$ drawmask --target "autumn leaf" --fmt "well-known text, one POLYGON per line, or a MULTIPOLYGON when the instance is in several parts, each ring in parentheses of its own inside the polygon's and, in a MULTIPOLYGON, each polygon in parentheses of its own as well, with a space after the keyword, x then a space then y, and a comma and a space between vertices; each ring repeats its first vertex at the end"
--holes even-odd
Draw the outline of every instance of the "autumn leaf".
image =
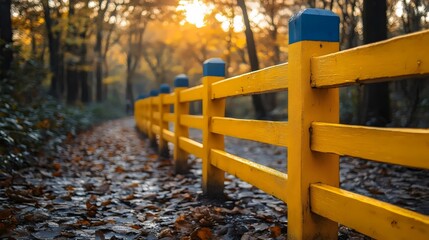
POLYGON ((281 232, 281 228, 280 227, 276 225, 277 226, 273 226, 269 228, 270 232, 270 237, 275 238, 279 236, 280 236, 281 232))
POLYGON ((124 173, 125 171, 121 166, 117 166, 115 169, 115 172, 118 173, 124 173))
POLYGON ((204 227, 202 228, 197 228, 191 235, 191 239, 200 240, 208 240, 212 239, 212 231, 208 228, 204 227))
POLYGON ((101 205, 105 207, 111 204, 112 203, 111 199, 109 199, 107 200, 102 202, 101 205))

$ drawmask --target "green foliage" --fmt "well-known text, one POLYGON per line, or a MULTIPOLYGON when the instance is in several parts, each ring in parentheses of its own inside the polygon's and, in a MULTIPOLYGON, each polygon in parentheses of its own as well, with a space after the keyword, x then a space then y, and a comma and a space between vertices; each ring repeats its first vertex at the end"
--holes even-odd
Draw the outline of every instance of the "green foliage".
POLYGON ((47 71, 36 63, 31 61, 24 61, 21 59, 17 59, 12 68, 5 78, 0 80, 0 169, 6 170, 15 168, 34 163, 41 157, 46 156, 55 151, 57 147, 67 139, 71 138, 81 131, 89 128, 96 124, 106 120, 124 116, 118 109, 120 103, 115 105, 109 102, 87 106, 66 106, 57 100, 49 97, 42 87, 41 82, 47 76, 47 71))

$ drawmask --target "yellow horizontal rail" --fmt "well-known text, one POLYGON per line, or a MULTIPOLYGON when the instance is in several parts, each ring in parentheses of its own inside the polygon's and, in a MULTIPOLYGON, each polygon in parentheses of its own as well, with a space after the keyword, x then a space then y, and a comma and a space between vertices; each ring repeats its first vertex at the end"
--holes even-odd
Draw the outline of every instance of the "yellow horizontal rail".
POLYGON ((259 70, 257 71, 244 74, 214 83, 212 86, 212 93, 211 98, 213 99, 229 97, 234 96, 254 94, 273 91, 286 90, 288 87, 287 75, 288 71, 288 66, 286 62, 282 64, 259 70))
POLYGON ((180 118, 180 124, 191 128, 202 129, 203 127, 203 120, 202 116, 192 115, 181 115, 180 118))
POLYGON ((218 134, 226 135, 238 138, 257 141, 275 145, 280 146, 287 146, 288 132, 288 127, 287 122, 260 121, 256 120, 248 120, 238 119, 219 117, 213 117, 211 121, 211 131, 218 134))
POLYGON ((287 181, 287 174, 278 171, 268 167, 228 153, 220 150, 214 150, 212 149, 210 153, 211 155, 211 163, 212 165, 241 179, 260 189, 265 192, 278 198, 286 203, 287 201, 286 191, 287 181))
POLYGON ((189 153, 194 155, 199 158, 202 158, 203 152, 203 145, 200 143, 188 138, 184 137, 180 137, 179 140, 179 147, 185 151, 189 153))
POLYGON ((158 105, 160 102, 160 97, 158 96, 154 97, 152 97, 152 105, 154 105, 158 106, 158 105))
POLYGON ((187 89, 186 89, 180 92, 179 101, 182 102, 189 102, 193 101, 202 100, 202 92, 203 88, 202 85, 200 85, 187 89))
POLYGON ((312 124, 311 145, 312 150, 321 152, 352 156, 366 159, 412 167, 429 169, 429 129, 408 129, 380 128, 348 125, 324 123, 316 122, 312 124))
POLYGON ((174 118, 174 114, 172 113, 164 113, 163 116, 163 121, 169 122, 173 122, 175 120, 174 118))
POLYGON ((169 142, 174 142, 174 137, 175 133, 166 129, 163 129, 163 135, 162 133, 163 138, 169 142))
POLYGON ((173 104, 175 99, 174 93, 173 93, 163 96, 163 104, 173 104))
POLYGON ((153 112, 153 115, 152 116, 154 120, 158 120, 159 122, 160 116, 160 112, 153 112))
POLYGON ((161 134, 160 133, 160 127, 157 125, 152 125, 152 132, 156 134, 157 135, 161 134))
POLYGON ((408 210, 377 200, 337 188, 323 184, 312 184, 310 188, 310 195, 311 211, 315 213, 345 225, 376 239, 401 239, 406 240, 410 239, 417 240, 427 240, 429 235, 429 217, 412 211, 408 210))
POLYGON ((357 83, 361 84, 369 82, 386 81, 414 76, 420 76, 429 75, 429 30, 394 38, 384 41, 355 48, 319 57, 315 57, 311 59, 311 85, 314 87, 328 87, 349 85, 357 83))

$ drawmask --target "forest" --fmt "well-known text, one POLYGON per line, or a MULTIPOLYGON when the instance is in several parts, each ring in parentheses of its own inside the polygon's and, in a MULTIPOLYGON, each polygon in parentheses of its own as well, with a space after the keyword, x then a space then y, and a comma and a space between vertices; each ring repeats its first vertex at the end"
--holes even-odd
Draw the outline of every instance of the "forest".
MULTIPOLYGON (((30 162, 56 148, 60 142, 69 140, 77 133, 108 119, 118 118, 126 115, 137 98, 164 83, 172 84, 175 76, 185 73, 189 78, 192 86, 199 84, 202 73, 202 62, 213 57, 221 57, 226 63, 228 77, 286 62, 288 58, 288 21, 292 15, 305 8, 325 8, 340 16, 340 43, 342 50, 429 28, 429 2, 422 0, 217 0, 210 1, 198 0, 0 0, 0 7, 0 143, 0 162, 3 167, 11 164, 17 166, 30 162)), ((341 88, 341 121, 374 126, 429 127, 429 81, 419 79, 410 81, 402 81, 341 88)), ((287 118, 287 93, 270 93, 248 97, 241 97, 229 100, 227 107, 227 115, 247 118, 281 120, 287 118)), ((196 105, 193 111, 200 111, 196 105)))

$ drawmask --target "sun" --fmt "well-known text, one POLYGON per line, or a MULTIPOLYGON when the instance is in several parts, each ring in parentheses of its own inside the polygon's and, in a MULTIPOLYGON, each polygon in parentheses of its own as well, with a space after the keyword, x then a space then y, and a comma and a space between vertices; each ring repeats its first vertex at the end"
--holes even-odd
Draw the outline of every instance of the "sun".
POLYGON ((185 21, 194 25, 198 28, 205 26, 205 16, 209 14, 213 10, 209 6, 200 1, 196 0, 180 0, 177 9, 179 11, 183 11, 185 15, 185 21))

